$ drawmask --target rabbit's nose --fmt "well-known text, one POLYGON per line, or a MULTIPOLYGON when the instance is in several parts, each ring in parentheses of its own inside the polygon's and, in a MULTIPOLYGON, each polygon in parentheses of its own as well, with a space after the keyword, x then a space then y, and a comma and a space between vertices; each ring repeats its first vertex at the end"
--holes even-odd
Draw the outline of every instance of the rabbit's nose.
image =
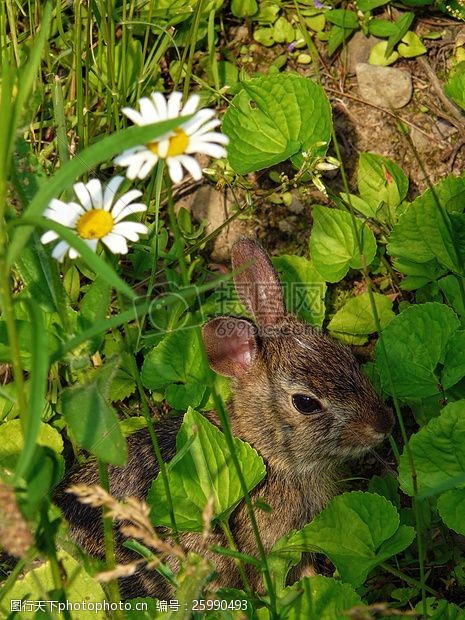
POLYGON ((392 410, 389 408, 384 408, 384 407, 378 411, 372 426, 374 431, 386 435, 391 431, 394 424, 394 416, 392 410))

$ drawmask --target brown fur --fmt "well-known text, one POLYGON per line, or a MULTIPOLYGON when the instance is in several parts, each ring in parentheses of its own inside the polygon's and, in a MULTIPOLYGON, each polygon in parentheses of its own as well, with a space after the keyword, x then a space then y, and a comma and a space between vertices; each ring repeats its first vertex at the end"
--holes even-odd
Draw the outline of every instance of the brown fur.
MULTIPOLYGON (((229 408, 234 434, 253 445, 267 464, 267 477, 252 493, 252 499, 259 498, 271 506, 272 513, 257 509, 255 513, 265 550, 269 551, 278 539, 291 530, 301 528, 323 508, 336 491, 337 466, 348 458, 360 455, 378 444, 391 429, 393 421, 392 413, 385 408, 349 350, 285 312, 277 275, 263 249, 253 241, 241 239, 234 245, 232 254, 233 268, 243 270, 235 279, 238 294, 257 322, 256 326, 247 320, 228 317, 215 318, 205 326, 203 336, 210 364, 217 372, 233 377, 234 396, 229 408), (321 401, 321 411, 304 415, 295 408, 291 397, 296 394, 305 394, 321 401)), ((129 461, 123 468, 110 467, 110 491, 117 497, 134 495, 143 499, 159 470, 147 431, 140 431, 129 438, 129 461)), ((96 483, 99 478, 92 463, 63 483, 55 499, 69 521, 72 536, 90 553, 104 556, 99 512, 79 503, 64 491, 65 486, 75 482, 96 483)), ((212 544, 226 545, 222 533, 215 531, 205 541, 200 534, 183 533, 180 540, 185 547, 207 554, 214 562, 218 573, 215 587, 241 586, 237 569, 232 559, 208 552, 212 544)), ((124 596, 151 594, 162 598, 170 595, 166 583, 156 572, 141 571, 137 576, 123 580, 124 596)), ((256 544, 244 503, 232 515, 230 525, 238 550, 257 557, 256 544)), ((175 450, 175 437, 179 424, 178 420, 163 420, 156 428, 164 459, 171 459, 175 450)), ((249 566, 247 575, 256 591, 263 589, 260 575, 249 566)), ((309 569, 307 557, 293 573, 294 579, 309 569)), ((132 559, 130 551, 119 549, 119 561, 132 559)))

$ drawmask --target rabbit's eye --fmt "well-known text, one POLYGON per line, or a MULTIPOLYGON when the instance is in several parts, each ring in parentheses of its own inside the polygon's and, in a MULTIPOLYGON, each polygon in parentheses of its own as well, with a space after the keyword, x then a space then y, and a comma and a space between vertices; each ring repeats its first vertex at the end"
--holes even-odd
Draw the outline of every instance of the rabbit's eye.
POLYGON ((319 400, 310 396, 302 394, 294 394, 292 397, 292 401, 294 406, 299 412, 303 414, 307 414, 316 413, 322 411, 323 407, 319 400))

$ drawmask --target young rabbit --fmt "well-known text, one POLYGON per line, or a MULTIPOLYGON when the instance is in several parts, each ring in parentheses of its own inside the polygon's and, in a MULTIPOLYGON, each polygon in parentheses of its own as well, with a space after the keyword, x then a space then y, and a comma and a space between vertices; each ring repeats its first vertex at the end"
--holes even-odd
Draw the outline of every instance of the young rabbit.
MULTIPOLYGON (((266 461, 267 477, 250 495, 267 503, 273 511, 254 510, 265 551, 269 551, 278 539, 291 530, 301 528, 319 512, 335 493, 338 465, 348 458, 359 456, 380 443, 391 429, 393 422, 392 412, 384 406, 348 348, 344 347, 286 312, 278 277, 267 255, 258 243, 242 237, 232 247, 232 267, 236 271, 235 284, 239 297, 256 321, 223 316, 210 321, 203 327, 203 338, 210 365, 218 373, 233 378, 234 395, 229 410, 234 434, 252 445, 266 461)), ((103 556, 101 519, 98 511, 80 503, 64 489, 72 483, 96 484, 99 480, 95 464, 89 464, 60 486, 56 500, 70 524, 70 532, 80 545, 92 554, 103 556)), ((116 497, 133 495, 144 499, 152 482, 159 472, 148 431, 142 430, 129 437, 129 458, 124 468, 110 467, 110 491, 116 497)), ((217 587, 242 587, 234 560, 210 553, 207 549, 213 544, 226 545, 222 533, 214 531, 205 541, 200 533, 181 534, 181 543, 188 548, 207 554, 217 567, 217 587)), ((136 576, 122 580, 123 596, 154 595, 162 598, 169 596, 167 582, 154 571, 141 570, 136 576)), ((230 525, 238 551, 257 556, 256 544, 245 505, 241 503, 230 518, 230 525)), ((175 452, 175 438, 180 422, 174 419, 165 419, 158 423, 156 428, 164 459, 169 460, 175 452)), ((251 587, 262 591, 261 576, 253 568, 247 567, 251 587)), ((292 572, 295 579, 311 569, 309 556, 292 572)), ((121 549, 117 558, 123 562, 131 557, 127 550, 121 549)))

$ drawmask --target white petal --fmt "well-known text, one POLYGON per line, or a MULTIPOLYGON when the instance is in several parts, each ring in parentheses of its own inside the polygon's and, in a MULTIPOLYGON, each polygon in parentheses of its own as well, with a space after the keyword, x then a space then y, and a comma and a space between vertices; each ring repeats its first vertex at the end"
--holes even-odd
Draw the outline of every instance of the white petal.
MULTIPOLYGON (((196 132, 194 132, 196 136, 201 135, 202 135, 221 125, 221 121, 215 118, 205 123, 199 128, 198 128, 196 132)), ((192 132, 185 132, 189 134, 187 135, 192 135, 192 132)))
POLYGON ((113 217, 115 222, 119 222, 129 216, 135 213, 140 212, 145 212, 147 209, 147 205, 140 203, 132 203, 132 204, 125 206, 121 211, 117 217, 113 217))
POLYGON ((115 233, 110 233, 101 239, 101 240, 109 249, 112 253, 117 254, 127 254, 128 250, 126 239, 120 235, 114 234, 115 233))
POLYGON ((86 211, 92 209, 92 202, 89 193, 85 184, 80 182, 73 185, 73 188, 80 202, 86 211))
POLYGON ((92 205, 94 209, 102 209, 102 187, 101 182, 97 179, 91 179, 86 185, 87 190, 91 197, 92 205))
POLYGON ((167 105, 165 97, 159 92, 154 92, 151 96, 153 102, 158 115, 159 121, 167 120, 168 116, 167 105))
POLYGON ((211 143, 201 143, 201 142, 193 145, 189 145, 187 149, 186 148, 186 153, 201 153, 212 157, 218 159, 225 157, 227 154, 225 149, 221 146, 211 143))
POLYGON ((166 159, 168 167, 170 177, 173 183, 180 183, 183 177, 183 173, 181 165, 177 157, 170 157, 166 159))
POLYGON ((112 213, 113 218, 117 218, 121 211, 134 200, 142 195, 142 192, 138 190, 131 190, 121 196, 115 203, 111 210, 111 215, 112 213))
POLYGON ((196 94, 192 94, 189 98, 184 106, 181 111, 181 115, 188 115, 192 114, 196 111, 200 101, 200 97, 196 94))
POLYGON ((47 244, 57 239, 58 238, 58 234, 53 231, 47 231, 40 237, 40 241, 44 244, 47 244))
POLYGON ((128 149, 124 151, 113 160, 115 164, 124 166, 127 165, 127 161, 131 159, 134 154, 138 153, 141 149, 145 149, 145 147, 143 146, 139 146, 134 148, 128 149))
POLYGON ((154 105, 150 99, 146 97, 139 99, 139 104, 141 112, 143 119, 143 124, 148 124, 155 123, 160 120, 154 105))
POLYGON ((72 247, 70 247, 68 252, 69 258, 74 260, 75 259, 79 256, 79 253, 72 247))
POLYGON ((130 159, 128 158, 127 162, 123 165, 128 166, 126 173, 126 177, 130 179, 135 179, 138 175, 139 171, 141 167, 144 163, 146 161, 147 151, 144 151, 134 155, 130 159))
POLYGON ((107 211, 110 209, 118 190, 120 186, 124 180, 124 176, 115 176, 106 185, 103 197, 103 209, 107 211))
POLYGON ((59 211, 46 209, 44 213, 44 218, 50 219, 70 228, 74 228, 81 214, 76 212, 72 207, 71 209, 61 210, 59 211))
POLYGON ((145 162, 142 165, 139 171, 138 178, 142 179, 146 177, 156 164, 158 160, 158 156, 154 156, 154 158, 147 158, 145 162))
POLYGON ((158 143, 157 145, 158 149, 158 153, 159 157, 163 159, 166 158, 170 144, 170 143, 169 139, 161 139, 158 143))
POLYGON ((89 240, 84 240, 84 241, 89 247, 93 252, 96 252, 98 241, 98 239, 93 239, 89 240))
POLYGON ((196 142, 199 143, 203 143, 208 142, 215 143, 215 142, 226 145, 229 144, 229 137, 224 134, 217 132, 212 132, 201 134, 199 132, 194 135, 190 137, 189 145, 196 142))
POLYGON ((182 127, 188 135, 192 135, 194 133, 205 123, 209 120, 215 115, 215 111, 211 109, 205 108, 207 109, 202 109, 197 112, 194 117, 184 123, 182 127))
POLYGON ((137 222, 122 222, 116 225, 115 225, 112 232, 119 235, 123 236, 132 241, 138 241, 139 235, 148 233, 148 228, 144 224, 137 222))
POLYGON ((59 261, 60 262, 62 262, 67 252, 70 247, 68 243, 64 241, 60 241, 55 247, 52 252, 52 257, 59 261))
POLYGON ((190 174, 194 180, 199 181, 202 177, 202 171, 199 164, 193 157, 186 155, 179 155, 178 158, 180 162, 186 169, 190 174))
POLYGON ((168 100, 167 108, 168 118, 172 119, 177 117, 180 115, 180 111, 182 99, 182 93, 177 91, 173 91, 170 96, 168 100))
POLYGON ((129 118, 134 124, 138 125, 142 125, 144 124, 144 120, 141 114, 132 108, 126 107, 122 109, 123 114, 129 118))

